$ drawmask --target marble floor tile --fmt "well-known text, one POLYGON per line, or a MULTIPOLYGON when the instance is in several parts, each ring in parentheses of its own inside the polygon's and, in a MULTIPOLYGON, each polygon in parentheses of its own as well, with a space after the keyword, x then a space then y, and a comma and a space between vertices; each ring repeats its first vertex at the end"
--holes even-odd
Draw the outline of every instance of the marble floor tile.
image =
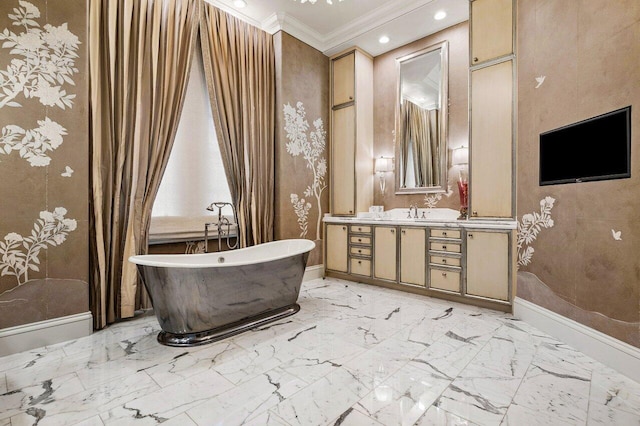
POLYGON ((0 358, 0 426, 33 425, 77 425, 86 426, 163 424, 184 426, 223 425, 281 426, 498 425, 640 425, 640 385, 510 314, 343 280, 319 279, 303 283, 299 299, 301 310, 293 316, 219 342, 188 348, 168 347, 157 343, 159 324, 152 311, 81 338, 0 358))

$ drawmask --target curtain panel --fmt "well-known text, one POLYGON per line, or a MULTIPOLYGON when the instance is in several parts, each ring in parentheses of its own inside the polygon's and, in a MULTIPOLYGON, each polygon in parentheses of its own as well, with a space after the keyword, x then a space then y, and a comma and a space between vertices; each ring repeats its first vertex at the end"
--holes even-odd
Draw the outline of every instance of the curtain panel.
MULTIPOLYGON (((413 167, 416 187, 432 186, 437 180, 440 173, 439 148, 439 110, 435 109, 427 110, 405 99, 401 105, 401 114, 403 126, 403 133, 404 141, 401 152, 403 164, 408 164, 410 149, 413 159, 413 167)), ((407 167, 403 167, 403 183, 407 181, 407 167)))
POLYGON ((94 318, 94 328, 99 329, 119 319, 133 316, 136 309, 147 307, 146 293, 139 282, 135 265, 128 262, 129 256, 147 252, 148 231, 153 203, 170 153, 182 108, 199 22, 200 1, 184 0, 91 0, 90 5, 90 66, 90 127, 92 200, 90 204, 91 306, 94 318))
POLYGON ((201 16, 200 29, 205 70, 216 132, 233 202, 238 213, 242 247, 259 244, 273 240, 274 213, 275 97, 275 54, 271 35, 232 16, 209 4, 204 4, 201 16))

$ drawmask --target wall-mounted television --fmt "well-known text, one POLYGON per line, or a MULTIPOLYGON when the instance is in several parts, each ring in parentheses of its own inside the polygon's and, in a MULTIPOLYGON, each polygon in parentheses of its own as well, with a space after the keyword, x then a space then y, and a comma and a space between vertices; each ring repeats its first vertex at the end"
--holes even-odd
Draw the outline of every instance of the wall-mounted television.
POLYGON ((631 105, 623 108, 540 134, 540 186, 612 179, 629 178, 631 174, 630 152, 631 146, 631 105))

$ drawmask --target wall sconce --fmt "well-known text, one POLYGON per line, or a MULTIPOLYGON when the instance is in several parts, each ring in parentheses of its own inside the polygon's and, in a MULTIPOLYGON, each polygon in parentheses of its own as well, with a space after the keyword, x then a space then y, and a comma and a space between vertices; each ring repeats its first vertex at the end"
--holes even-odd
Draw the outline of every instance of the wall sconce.
POLYGON ((384 194, 386 185, 385 177, 385 173, 392 172, 394 169, 394 161, 393 157, 385 157, 381 156, 375 160, 375 165, 374 169, 376 174, 379 175, 381 192, 384 194))
POLYGON ((460 205, 461 203, 459 220, 463 220, 468 218, 468 163, 469 154, 468 147, 462 146, 452 151, 452 166, 457 166, 459 175, 458 186, 460 198, 460 205))

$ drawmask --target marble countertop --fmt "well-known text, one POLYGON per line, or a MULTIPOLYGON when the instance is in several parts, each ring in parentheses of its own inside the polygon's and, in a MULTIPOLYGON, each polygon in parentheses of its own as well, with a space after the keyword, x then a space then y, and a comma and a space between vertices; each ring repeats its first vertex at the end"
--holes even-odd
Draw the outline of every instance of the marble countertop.
POLYGON ((418 209, 418 218, 408 218, 408 208, 402 208, 400 209, 394 209, 380 213, 360 213, 355 217, 349 217, 325 215, 323 219, 324 223, 351 223, 377 225, 424 226, 432 226, 458 228, 460 227, 469 228, 498 229, 517 229, 517 221, 510 219, 483 219, 475 218, 464 220, 458 220, 459 212, 455 210, 446 208, 418 209))

